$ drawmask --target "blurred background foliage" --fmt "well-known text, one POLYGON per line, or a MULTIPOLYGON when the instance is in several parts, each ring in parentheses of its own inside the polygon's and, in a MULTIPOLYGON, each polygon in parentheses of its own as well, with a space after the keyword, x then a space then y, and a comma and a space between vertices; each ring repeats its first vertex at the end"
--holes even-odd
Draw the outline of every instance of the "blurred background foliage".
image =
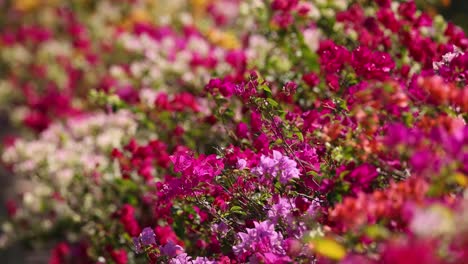
MULTIPOLYGON (((468 0, 415 0, 420 7, 432 15, 439 14, 443 15, 447 20, 462 27, 468 34, 468 0)), ((0 251, 0 263, 43 263, 46 256, 46 252, 33 252, 29 251, 25 252, 24 249, 18 246, 11 249, 8 252, 0 251)), ((12 180, 4 170, 0 166, 0 216, 4 215, 6 210, 3 205, 5 201, 8 188, 12 180)), ((171 14, 175 10, 170 10, 169 7, 180 6, 175 3, 180 3, 180 0, 171 0, 171 5, 167 5, 166 0, 152 0, 159 8, 160 14, 171 14)), ((12 130, 11 125, 6 118, 2 115, 2 111, 0 111, 0 140, 2 140, 6 134, 12 130)), ((6 17, 3 8, 5 3, 12 3, 8 0, 0 0, 0 25, 6 17)), ((26 8, 35 8, 39 1, 29 0, 16 1, 24 4, 26 8)), ((79 0, 75 2, 84 2, 91 5, 95 4, 98 0, 79 0)), ((45 0, 51 3, 61 0, 45 0)), ((194 2, 202 2, 205 0, 191 0, 194 2)), ((133 15, 141 19, 138 12, 133 15)))
POLYGON ((442 15, 449 21, 462 27, 468 33, 468 0, 416 0, 420 6, 428 12, 432 14, 436 14, 438 13, 442 15))

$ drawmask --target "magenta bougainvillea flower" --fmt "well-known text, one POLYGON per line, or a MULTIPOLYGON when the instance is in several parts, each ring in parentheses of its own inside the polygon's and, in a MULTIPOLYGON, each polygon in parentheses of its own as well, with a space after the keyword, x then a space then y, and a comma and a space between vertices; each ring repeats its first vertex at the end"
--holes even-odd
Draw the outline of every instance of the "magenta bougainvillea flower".
POLYGON ((0 1, 4 15, 0 20, 0 118, 7 134, 2 140, 1 165, 15 180, 7 192, 6 217, 0 221, 0 249, 22 242, 46 249, 51 246, 49 263, 200 263, 209 264, 259 263, 467 263, 468 255, 468 126, 468 39, 463 30, 411 0, 350 1, 277 0, 155 1, 46 1, 0 1))

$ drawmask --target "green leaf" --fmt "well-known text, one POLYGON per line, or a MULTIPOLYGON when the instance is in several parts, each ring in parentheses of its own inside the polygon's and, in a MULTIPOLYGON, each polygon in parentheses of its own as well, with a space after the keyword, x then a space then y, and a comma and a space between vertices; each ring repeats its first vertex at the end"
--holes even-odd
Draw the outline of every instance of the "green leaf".
POLYGON ((272 93, 270 88, 266 85, 261 85, 260 88, 265 91, 271 94, 272 93))
POLYGON ((231 206, 230 212, 233 213, 239 214, 242 215, 246 215, 246 212, 239 206, 233 206, 232 208, 231 206))
POLYGON ((304 140, 303 134, 300 132, 296 132, 295 134, 302 143, 304 140))
POLYGON ((275 100, 271 98, 267 98, 266 100, 267 100, 269 104, 273 107, 277 107, 279 105, 275 100))
POLYGON ((382 238, 383 239, 387 238, 390 234, 388 230, 384 227, 379 225, 373 225, 368 227, 367 227, 365 231, 368 236, 373 239, 378 239, 382 238))

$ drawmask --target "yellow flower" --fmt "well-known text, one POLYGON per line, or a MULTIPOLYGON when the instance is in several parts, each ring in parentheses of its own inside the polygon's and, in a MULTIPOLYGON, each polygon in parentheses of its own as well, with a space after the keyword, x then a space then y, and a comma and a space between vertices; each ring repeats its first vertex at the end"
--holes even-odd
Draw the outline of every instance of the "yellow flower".
POLYGON ((133 9, 128 18, 124 20, 122 24, 124 28, 129 28, 135 24, 138 23, 146 22, 150 22, 151 18, 147 11, 141 8, 135 8, 137 9, 133 9))
POLYGON ((215 29, 211 29, 210 31, 209 29, 207 35, 209 40, 213 43, 224 48, 229 49, 235 49, 240 47, 240 44, 238 40, 234 34, 227 32, 223 32, 215 29))
POLYGON ((315 239, 309 243, 309 247, 313 250, 318 254, 331 259, 335 260, 339 260, 343 259, 346 255, 346 249, 340 244, 334 240, 329 238, 318 238, 316 239, 315 239))
POLYGON ((206 8, 211 1, 209 0, 192 0, 190 1, 192 8, 192 13, 195 19, 200 18, 205 14, 206 8))
POLYGON ((60 0, 15 0, 14 3, 14 8, 19 11, 24 12, 32 11, 40 7, 49 6, 54 6, 58 4, 60 0))
POLYGON ((15 0, 14 3, 14 8, 19 11, 26 12, 35 9, 41 5, 41 1, 39 0, 15 0))
POLYGON ((464 174, 457 172, 459 173, 456 173, 453 177, 456 182, 461 186, 463 187, 467 187, 468 185, 468 180, 467 176, 464 175, 464 174))

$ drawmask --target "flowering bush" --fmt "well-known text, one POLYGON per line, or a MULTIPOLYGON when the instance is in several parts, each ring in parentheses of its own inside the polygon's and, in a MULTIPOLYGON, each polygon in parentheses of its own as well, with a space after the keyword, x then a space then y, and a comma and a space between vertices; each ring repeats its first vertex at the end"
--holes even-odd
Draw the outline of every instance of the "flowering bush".
POLYGON ((49 263, 468 263, 468 191, 468 39, 459 27, 418 10, 413 1, 341 1, 267 0, 173 1, 155 6, 152 1, 100 1, 96 2, 18 1, 0 4, 16 15, 2 19, 2 46, 0 92, 7 94, 8 116, 19 127, 17 138, 5 142, 2 163, 19 179, 14 187, 16 195, 7 204, 9 216, 2 225, 0 245, 5 247, 19 240, 36 246, 55 243, 49 263), (46 20, 51 12, 59 15, 46 20))

